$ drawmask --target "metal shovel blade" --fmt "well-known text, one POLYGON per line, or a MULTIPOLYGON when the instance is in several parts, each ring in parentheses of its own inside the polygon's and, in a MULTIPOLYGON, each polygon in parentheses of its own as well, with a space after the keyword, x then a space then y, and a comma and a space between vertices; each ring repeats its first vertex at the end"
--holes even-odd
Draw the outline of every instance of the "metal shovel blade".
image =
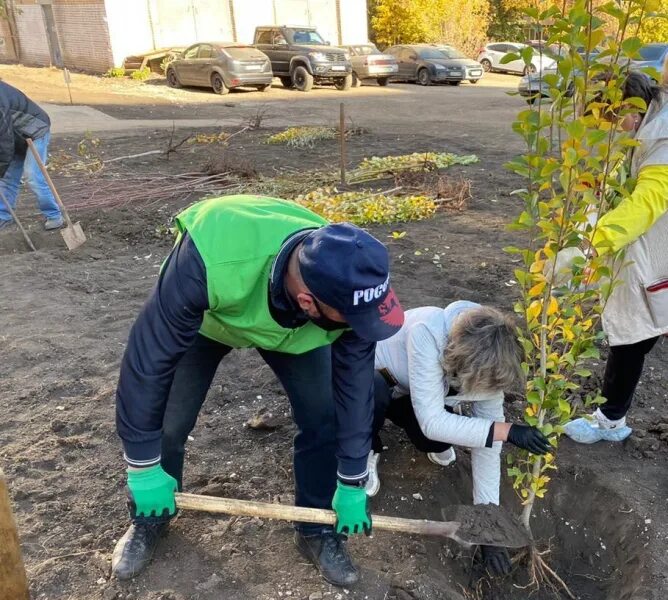
POLYGON ((85 243, 87 239, 79 222, 75 222, 61 230, 61 234, 69 250, 75 249, 85 243))
POLYGON ((441 513, 445 521, 458 521, 460 525, 456 532, 457 536, 464 544, 496 546, 510 548, 521 548, 531 545, 530 535, 517 518, 506 510, 498 506, 490 504, 488 505, 453 505, 442 508, 441 513))

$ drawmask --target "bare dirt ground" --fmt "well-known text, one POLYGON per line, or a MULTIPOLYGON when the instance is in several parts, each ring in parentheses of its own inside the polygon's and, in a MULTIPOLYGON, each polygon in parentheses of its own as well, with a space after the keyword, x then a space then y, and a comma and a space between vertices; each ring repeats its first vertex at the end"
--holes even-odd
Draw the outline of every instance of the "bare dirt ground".
MULTIPOLYGON (((499 600, 546 599, 560 597, 547 589, 525 590, 526 570, 520 565, 508 581, 488 583, 472 559, 472 552, 444 542, 375 532, 373 539, 353 539, 351 549, 363 570, 362 582, 352 590, 340 590, 325 584, 293 548, 289 523, 181 514, 145 574, 128 584, 109 579, 111 550, 127 525, 122 457, 114 425, 114 393, 120 360, 129 329, 172 242, 165 230, 173 214, 195 198, 193 193, 162 202, 76 210, 90 240, 77 252, 67 252, 57 234, 41 234, 31 195, 24 192, 19 213, 31 227, 39 252, 28 253, 16 231, 0 234, 0 390, 0 458, 10 483, 34 598, 42 600, 212 600, 216 599, 499 600)), ((504 94, 504 87, 419 88, 399 85, 400 91, 350 101, 352 118, 369 131, 350 140, 349 157, 352 165, 365 156, 433 150, 478 154, 480 163, 450 170, 472 180, 473 198, 464 212, 442 213, 430 221, 371 227, 372 232, 387 243, 393 258, 393 279, 404 306, 443 305, 462 298, 510 309, 514 296, 511 259, 500 249, 519 240, 503 226, 519 208, 509 193, 521 183, 501 166, 520 147, 510 131, 510 120, 521 102, 504 94), (392 240, 391 231, 406 231, 406 237, 392 240)), ((630 417, 635 434, 625 444, 584 447, 563 440, 558 453, 559 471, 535 519, 535 533, 549 561, 582 600, 659 600, 668 596, 667 522, 668 480, 666 473, 668 414, 666 407, 668 348, 661 342, 650 356, 630 417)), ((185 482, 188 492, 291 503, 292 499, 291 438, 294 431, 283 390, 254 352, 238 351, 223 361, 188 448, 185 482), (267 433, 248 429, 243 424, 263 407, 279 415, 278 428, 267 433)), ((462 450, 455 466, 444 469, 431 464, 396 430, 388 426, 380 468, 382 487, 373 504, 376 513, 440 519, 442 506, 471 500, 468 453, 462 450)), ((234 138, 229 150, 269 176, 278 169, 337 168, 335 140, 307 150, 277 149, 262 142, 272 130, 268 119, 267 129, 234 138)), ((219 146, 184 146, 168 160, 155 154, 115 166, 116 173, 183 172, 201 168, 219 146)), ((108 158, 167 147, 170 131, 101 135, 100 155, 108 158)), ((323 89, 310 99, 294 94, 272 101, 272 110, 325 124, 329 108, 319 106, 332 91, 323 89)), ((140 100, 119 94, 114 104, 105 88, 90 90, 100 108, 123 118, 135 118, 140 100)), ((146 104, 156 117, 169 118, 183 109, 155 100, 146 104)), ((54 138, 51 151, 75 149, 80 137, 54 138)), ((45 101, 50 92, 46 80, 31 89, 45 101)), ((501 501, 515 510, 514 494, 506 484, 501 501)), ((518 417, 522 406, 509 402, 508 415, 518 417)), ((55 179, 64 190, 71 189, 71 179, 55 179)), ((238 100, 240 113, 257 109, 238 100)), ((14 82, 3 67, 2 77, 14 82)))

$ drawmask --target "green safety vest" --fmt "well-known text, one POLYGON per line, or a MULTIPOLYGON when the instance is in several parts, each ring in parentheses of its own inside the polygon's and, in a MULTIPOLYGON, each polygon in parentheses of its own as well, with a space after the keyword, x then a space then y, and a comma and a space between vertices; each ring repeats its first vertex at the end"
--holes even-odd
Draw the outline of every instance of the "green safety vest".
POLYGON ((299 354, 333 343, 343 331, 327 332, 310 322, 296 329, 284 328, 273 319, 269 310, 269 287, 272 265, 284 241, 292 234, 305 229, 322 227, 328 223, 325 219, 293 202, 260 196, 236 195, 204 200, 189 207, 175 218, 180 237, 187 230, 201 256, 206 270, 209 308, 205 313, 200 333, 206 337, 235 348, 253 347, 293 354, 299 354))

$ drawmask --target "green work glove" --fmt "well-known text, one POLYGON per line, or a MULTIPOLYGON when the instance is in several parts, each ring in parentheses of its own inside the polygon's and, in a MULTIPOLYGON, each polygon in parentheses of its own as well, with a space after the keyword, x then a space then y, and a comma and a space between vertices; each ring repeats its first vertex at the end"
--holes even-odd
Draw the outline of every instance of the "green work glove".
POLYGON ((132 518, 140 517, 149 518, 167 518, 176 514, 175 496, 174 495, 177 490, 177 481, 165 472, 160 465, 140 469, 127 469, 127 483, 130 500, 130 512, 132 518))
POLYGON ((364 532, 367 536, 371 534, 372 526, 372 521, 369 506, 368 496, 364 487, 351 486, 344 484, 339 481, 337 484, 337 488, 332 502, 332 506, 337 516, 336 529, 336 533, 342 533, 350 535, 364 532))

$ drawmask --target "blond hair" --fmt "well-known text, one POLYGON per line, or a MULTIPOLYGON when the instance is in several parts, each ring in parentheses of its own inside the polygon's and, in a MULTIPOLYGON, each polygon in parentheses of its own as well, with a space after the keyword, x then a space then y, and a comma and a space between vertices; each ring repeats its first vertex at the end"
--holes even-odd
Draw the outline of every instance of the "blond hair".
POLYGON ((521 366, 524 355, 523 349, 518 340, 516 323, 511 316, 503 313, 492 307, 483 306, 465 311, 457 317, 450 331, 448 341, 443 356, 443 366, 449 378, 457 378, 462 392, 518 391, 523 384, 525 376, 521 366))

